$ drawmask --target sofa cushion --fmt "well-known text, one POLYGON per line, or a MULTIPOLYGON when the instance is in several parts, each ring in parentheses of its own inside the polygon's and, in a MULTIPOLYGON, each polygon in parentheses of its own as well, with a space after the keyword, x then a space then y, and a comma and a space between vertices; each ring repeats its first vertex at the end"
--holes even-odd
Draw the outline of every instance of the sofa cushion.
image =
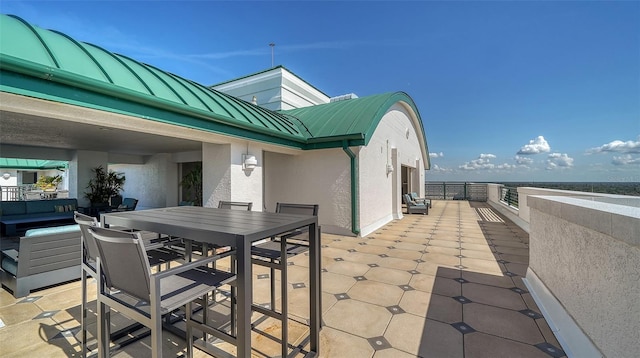
POLYGON ((3 257, 1 263, 1 267, 5 272, 9 273, 14 276, 18 275, 17 274, 17 262, 14 260, 8 257, 3 257))
POLYGON ((35 200, 26 202, 27 209, 27 213, 29 214, 46 213, 50 213, 55 212, 54 208, 55 204, 53 200, 35 200))
POLYGON ((26 214, 26 201, 5 201, 0 203, 0 207, 2 211, 2 216, 15 215, 26 214))
POLYGON ((40 236, 44 235, 57 234, 80 231, 80 226, 76 224, 74 225, 69 225, 53 227, 46 228, 30 229, 26 231, 24 237, 40 236))

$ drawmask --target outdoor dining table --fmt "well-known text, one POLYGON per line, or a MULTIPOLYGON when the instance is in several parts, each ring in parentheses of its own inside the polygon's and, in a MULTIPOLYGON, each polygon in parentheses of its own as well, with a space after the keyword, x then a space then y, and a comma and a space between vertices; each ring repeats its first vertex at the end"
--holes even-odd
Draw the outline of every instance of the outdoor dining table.
POLYGON ((237 257, 237 357, 251 357, 251 331, 252 281, 251 246, 254 242, 302 227, 309 227, 309 282, 310 310, 309 314, 310 332, 310 353, 319 355, 319 333, 321 325, 320 294, 320 247, 317 217, 265 212, 245 211, 192 206, 180 206, 163 208, 113 213, 106 213, 101 216, 102 225, 111 225, 166 234, 216 246, 229 246, 235 248, 237 257))

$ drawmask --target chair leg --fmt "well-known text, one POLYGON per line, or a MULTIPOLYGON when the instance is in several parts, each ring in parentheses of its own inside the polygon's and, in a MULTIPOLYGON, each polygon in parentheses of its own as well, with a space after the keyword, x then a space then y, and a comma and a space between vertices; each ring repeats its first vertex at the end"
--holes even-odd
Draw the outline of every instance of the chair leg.
MULTIPOLYGON (((275 312, 276 310, 275 304, 276 298, 276 293, 275 295, 276 290, 275 279, 276 281, 275 274, 276 273, 275 268, 271 267, 270 267, 270 282, 271 286, 270 291, 270 309, 275 312)), ((271 263, 274 263, 274 260, 272 258, 271 263)))
POLYGON ((110 333, 110 323, 108 317, 109 313, 108 312, 109 308, 102 302, 98 298, 98 322, 97 326, 98 346, 98 358, 104 358, 109 357, 110 333))
POLYGON ((281 325, 282 353, 283 358, 287 357, 288 353, 288 295, 287 288, 288 290, 287 266, 286 239, 281 239, 281 255, 280 260, 281 270, 281 310, 282 320, 281 325))
POLYGON ((81 354, 82 358, 86 358, 87 352, 87 333, 86 329, 87 311, 87 276, 86 272, 83 268, 82 271, 81 279, 82 291, 81 316, 81 339, 82 349, 81 354))
POLYGON ((187 352, 186 357, 189 358, 193 357, 193 346, 194 342, 193 337, 192 327, 190 323, 191 321, 192 311, 193 307, 192 306, 192 302, 188 302, 185 308, 186 316, 185 315, 186 321, 186 328, 187 348, 187 352))

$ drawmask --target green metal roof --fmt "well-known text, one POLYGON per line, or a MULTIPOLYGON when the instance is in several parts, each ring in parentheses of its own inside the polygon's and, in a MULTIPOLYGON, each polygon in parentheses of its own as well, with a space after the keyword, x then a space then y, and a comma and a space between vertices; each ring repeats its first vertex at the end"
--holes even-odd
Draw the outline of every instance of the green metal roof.
POLYGON ((0 90, 6 92, 123 114, 240 138, 305 149, 366 145, 382 116, 397 101, 404 102, 414 110, 422 127, 416 105, 407 94, 400 92, 354 99, 282 112, 271 111, 119 54, 112 53, 94 45, 77 41, 60 32, 38 28, 16 16, 0 14, 0 90))
POLYGON ((68 164, 66 161, 58 161, 44 160, 28 159, 6 158, 0 158, 0 168, 9 169, 37 170, 58 169, 66 168, 68 164))

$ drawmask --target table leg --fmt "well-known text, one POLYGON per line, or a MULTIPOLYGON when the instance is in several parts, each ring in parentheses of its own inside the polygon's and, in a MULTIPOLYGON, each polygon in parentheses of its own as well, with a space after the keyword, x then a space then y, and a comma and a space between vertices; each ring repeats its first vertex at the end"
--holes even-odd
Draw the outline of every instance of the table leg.
POLYGON ((317 224, 311 224, 309 227, 309 238, 310 248, 309 257, 310 263, 309 267, 310 277, 310 350, 319 354, 319 335, 321 320, 321 294, 320 289, 321 285, 320 262, 321 259, 320 254, 320 236, 318 230, 317 224))
POLYGON ((251 357, 251 323, 252 285, 251 242, 246 242, 243 238, 239 238, 236 242, 237 262, 237 326, 237 357, 251 357))

